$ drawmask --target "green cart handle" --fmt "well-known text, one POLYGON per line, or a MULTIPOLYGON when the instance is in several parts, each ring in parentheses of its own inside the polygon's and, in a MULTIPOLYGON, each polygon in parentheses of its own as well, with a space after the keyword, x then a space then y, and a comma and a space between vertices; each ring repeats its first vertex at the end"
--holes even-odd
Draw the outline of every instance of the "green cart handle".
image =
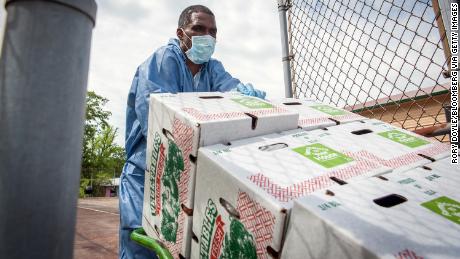
POLYGON ((132 240, 138 244, 143 246, 155 252, 157 255, 159 259, 173 259, 173 257, 170 253, 163 245, 152 238, 147 236, 143 228, 138 228, 131 232, 130 236, 131 240, 132 240))

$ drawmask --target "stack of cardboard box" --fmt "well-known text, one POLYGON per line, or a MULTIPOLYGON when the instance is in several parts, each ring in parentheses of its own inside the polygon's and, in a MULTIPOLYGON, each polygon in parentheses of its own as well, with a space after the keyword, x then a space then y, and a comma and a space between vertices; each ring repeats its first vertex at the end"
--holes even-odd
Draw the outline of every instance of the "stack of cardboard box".
POLYGON ((460 254, 460 191, 460 174, 457 166, 450 165, 450 161, 445 159, 402 173, 390 173, 381 178, 372 178, 337 187, 333 187, 320 191, 296 201, 292 210, 291 220, 281 258, 458 258, 460 254))
MULTIPOLYGON (((402 249, 395 244, 403 244, 406 237, 417 235, 417 231, 396 236, 392 231, 400 228, 396 221, 387 220, 376 228, 370 227, 389 211, 388 217, 404 214, 414 206, 399 210, 399 203, 388 208, 373 202, 381 198, 384 205, 402 197, 409 201, 403 204, 414 204, 412 200, 428 202, 428 194, 400 183, 415 170, 452 170, 443 167, 446 162, 438 162, 449 155, 449 146, 417 135, 377 120, 368 120, 338 108, 307 100, 284 99, 270 102, 233 93, 190 93, 186 94, 157 94, 151 96, 147 150, 147 170, 145 179, 143 225, 147 234, 162 242, 175 257, 196 258, 266 258, 275 257, 292 258, 367 257, 403 256, 407 253, 430 255, 416 245, 402 249), (363 235, 367 235, 373 241, 362 242, 363 235), (368 215, 375 218, 370 221, 362 220, 368 215), (364 215, 357 216, 361 204, 364 215), (352 232, 359 225, 361 230, 352 232), (378 250, 372 244, 381 245, 378 250), (379 238, 379 228, 383 231, 379 238)), ((449 190, 460 187, 459 179, 444 172, 443 178, 435 178, 437 186, 422 177, 418 180, 432 192, 445 193, 451 178, 456 179, 449 190)), ((442 251, 459 252, 459 247, 447 242, 442 251)), ((401 217, 401 224, 410 224, 411 217, 401 217)), ((446 193, 446 198, 459 200, 456 196, 446 193)))
MULTIPOLYGON (((164 244, 174 257, 189 257, 192 234, 191 229, 194 202, 194 192, 197 154, 199 147, 220 143, 228 143, 233 140, 268 134, 297 128, 298 114, 254 97, 244 96, 236 92, 227 93, 210 93, 152 94, 150 98, 146 161, 147 169, 145 175, 143 215, 143 226, 147 234, 164 244)), ((213 189, 213 185, 205 188, 213 189)))
MULTIPOLYGON (((220 144, 200 149, 195 199, 195 216, 193 224, 193 232, 198 236, 192 243, 192 258, 205 257, 217 257, 230 253, 239 258, 245 258, 249 256, 245 247, 252 245, 251 256, 261 258, 275 257, 282 252, 284 234, 289 221, 290 210, 294 201, 318 191, 327 192, 328 188, 356 182, 368 181, 370 177, 385 175, 392 172, 396 174, 430 163, 435 158, 448 156, 448 147, 376 120, 367 120, 313 131, 299 131, 289 135, 269 136, 231 142, 230 147, 220 144), (243 236, 238 236, 233 228, 237 221, 239 225, 238 231, 245 230, 243 236), (238 244, 245 242, 244 246, 232 246, 232 242, 238 244), (205 186, 214 186, 211 190, 205 186)), ((287 249, 296 249, 302 241, 287 249)), ((302 221, 299 225, 309 225, 308 221, 302 221)))
POLYGON ((340 143, 326 131, 319 130, 307 132, 300 132, 290 135, 276 137, 251 139, 231 142, 229 146, 220 144, 200 149, 198 157, 198 163, 193 230, 197 237, 192 243, 193 258, 204 257, 216 257, 220 255, 233 254, 228 258, 247 258, 246 248, 236 251, 232 243, 245 243, 244 247, 253 245, 252 256, 263 257, 280 252, 288 214, 294 200, 330 186, 341 184, 345 181, 365 178, 390 172, 391 169, 377 163, 353 157, 353 150, 359 150, 359 147, 350 142, 340 143), (244 230, 244 236, 235 232, 244 230))

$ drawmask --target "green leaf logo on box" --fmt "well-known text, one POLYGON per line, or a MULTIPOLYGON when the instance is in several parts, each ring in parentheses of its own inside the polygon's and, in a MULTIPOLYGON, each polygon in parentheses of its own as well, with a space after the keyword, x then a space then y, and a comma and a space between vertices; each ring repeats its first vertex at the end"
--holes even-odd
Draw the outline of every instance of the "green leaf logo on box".
POLYGON ((230 233, 225 233, 224 229, 225 223, 222 218, 222 217, 218 212, 215 204, 210 198, 204 214, 201 232, 200 243, 200 258, 205 259, 211 258, 212 259, 225 259, 240 258, 257 259, 257 253, 253 236, 247 231, 242 223, 230 215, 230 233))
POLYGON ((252 235, 246 230, 243 224, 239 221, 231 217, 230 230, 230 234, 226 233, 224 241, 224 247, 220 259, 246 258, 247 259, 257 259, 257 253, 256 248, 254 244, 254 239, 252 235))
POLYGON ((165 240, 176 243, 176 236, 178 228, 178 216, 180 211, 179 190, 178 186, 180 181, 180 176, 184 169, 184 162, 182 153, 178 146, 172 141, 168 139, 168 155, 166 159, 164 173, 161 180, 163 187, 161 194, 162 202, 162 209, 161 232, 165 240))
POLYGON ((155 131, 151 156, 151 162, 149 170, 150 174, 149 180, 150 184, 150 192, 149 199, 150 211, 153 216, 157 215, 159 211, 158 205, 157 207, 158 201, 156 200, 160 198, 156 194, 158 193, 157 186, 157 177, 161 177, 161 171, 157 176, 158 164, 162 171, 162 165, 164 157, 164 145, 162 144, 160 135, 155 131), (160 159, 161 157, 161 161, 159 161, 160 159))
POLYGON ((241 98, 231 98, 231 100, 244 106, 251 109, 261 109, 274 108, 274 106, 269 103, 262 101, 257 98, 243 97, 239 97, 241 98))
POLYGON ((334 150, 319 143, 303 146, 292 149, 294 151, 314 162, 326 168, 330 168, 338 166, 353 161, 353 158, 347 156, 334 150))
POLYGON ((408 134, 397 130, 390 130, 392 131, 381 132, 377 134, 381 136, 411 148, 415 148, 424 145, 428 144, 431 142, 425 140, 408 134))
POLYGON ((343 110, 326 105, 315 105, 310 107, 324 113, 334 116, 340 115, 344 115, 348 113, 347 112, 343 110))
POLYGON ((455 223, 460 225, 460 203, 454 200, 444 196, 432 200, 424 203, 420 205, 432 211, 437 214, 442 216, 447 219, 455 223))

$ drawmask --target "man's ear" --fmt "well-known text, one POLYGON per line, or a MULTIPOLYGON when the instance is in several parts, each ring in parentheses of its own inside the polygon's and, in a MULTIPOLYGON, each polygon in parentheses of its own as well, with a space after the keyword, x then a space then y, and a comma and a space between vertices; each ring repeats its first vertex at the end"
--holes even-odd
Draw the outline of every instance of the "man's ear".
POLYGON ((176 34, 179 39, 182 40, 182 39, 184 35, 183 34, 183 30, 181 28, 177 28, 176 30, 176 34))

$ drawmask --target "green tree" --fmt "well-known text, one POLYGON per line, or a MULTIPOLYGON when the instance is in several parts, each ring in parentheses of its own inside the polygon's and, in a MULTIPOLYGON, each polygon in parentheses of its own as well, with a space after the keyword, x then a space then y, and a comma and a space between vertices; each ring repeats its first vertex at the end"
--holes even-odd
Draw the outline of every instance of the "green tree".
POLYGON ((111 112, 104 110, 103 107, 109 100, 99 95, 92 91, 88 91, 86 99, 86 117, 84 130, 83 145, 82 170, 86 170, 88 168, 94 167, 93 161, 94 157, 92 150, 91 142, 95 139, 96 135, 105 127, 109 126, 108 121, 109 117, 111 116, 111 112))
POLYGON ((87 105, 86 110, 86 118, 84 131, 82 164, 81 177, 81 184, 85 185, 89 184, 88 179, 93 179, 92 185, 97 185, 113 177, 119 177, 125 160, 125 153, 124 148, 115 143, 115 139, 119 130, 111 125, 107 122, 111 115, 111 112, 104 109, 105 105, 109 100, 99 95, 92 91, 88 91, 86 101, 87 105))

